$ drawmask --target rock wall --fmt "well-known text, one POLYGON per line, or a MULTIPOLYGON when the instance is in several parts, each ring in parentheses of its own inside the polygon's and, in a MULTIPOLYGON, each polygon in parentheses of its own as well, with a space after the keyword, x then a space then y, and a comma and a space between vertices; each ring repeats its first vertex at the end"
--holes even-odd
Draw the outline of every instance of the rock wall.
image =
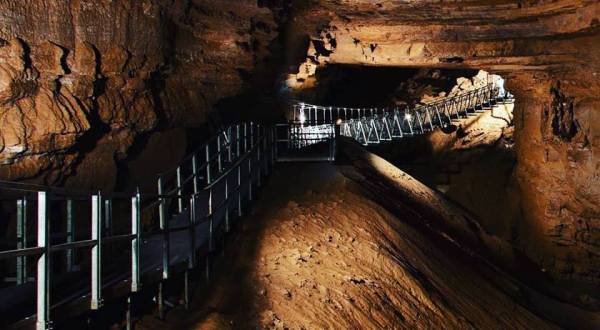
POLYGON ((137 144, 144 143, 149 133, 172 127, 197 127, 207 122, 210 110, 219 99, 239 93, 244 87, 244 81, 268 55, 267 45, 277 36, 277 28, 272 10, 259 7, 256 1, 215 1, 121 0, 117 1, 63 0, 9 1, 0 1, 0 164, 0 178, 11 180, 31 179, 49 184, 61 184, 110 189, 114 187, 119 165, 137 156, 129 151, 137 144))
MULTIPOLYGON (((506 86, 517 98, 514 117, 514 130, 517 164, 512 175, 517 184, 522 203, 518 219, 505 219, 507 223, 519 223, 511 240, 553 278, 592 285, 600 282, 600 142, 598 80, 600 49, 600 3, 593 1, 560 0, 556 1, 449 2, 417 1, 409 2, 355 0, 342 3, 331 1, 317 1, 309 8, 297 10, 295 24, 308 33, 310 41, 305 62, 286 77, 286 84, 291 90, 303 88, 303 83, 310 80, 317 67, 329 64, 355 64, 377 66, 455 68, 483 69, 503 76, 507 82, 506 86)), ((576 298, 585 303, 588 298, 583 294, 576 298)))

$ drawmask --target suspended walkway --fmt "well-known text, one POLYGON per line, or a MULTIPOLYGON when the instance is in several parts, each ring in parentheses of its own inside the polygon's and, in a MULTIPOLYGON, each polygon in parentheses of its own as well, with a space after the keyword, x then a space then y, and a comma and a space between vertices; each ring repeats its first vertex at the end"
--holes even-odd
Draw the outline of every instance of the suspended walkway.
POLYGON ((350 137, 366 146, 411 136, 428 133, 438 127, 443 128, 457 123, 469 117, 490 109, 499 104, 513 101, 511 94, 504 95, 493 83, 482 87, 440 100, 436 102, 411 108, 359 108, 323 106, 315 105, 299 102, 293 105, 293 121, 300 124, 304 129, 296 129, 297 139, 301 139, 303 134, 316 130, 312 127, 325 127, 335 124, 339 125, 340 135, 350 137))

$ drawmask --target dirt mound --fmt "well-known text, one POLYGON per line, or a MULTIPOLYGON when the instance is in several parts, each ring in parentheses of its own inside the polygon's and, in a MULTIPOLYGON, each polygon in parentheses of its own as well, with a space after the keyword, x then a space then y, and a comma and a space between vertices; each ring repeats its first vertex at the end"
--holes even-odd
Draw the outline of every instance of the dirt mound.
POLYGON ((555 327, 527 310, 492 284, 471 265, 435 244, 425 235, 375 203, 362 188, 339 173, 337 167, 327 164, 280 166, 272 177, 253 214, 242 223, 241 231, 224 260, 228 265, 221 273, 210 297, 198 297, 192 314, 185 314, 172 324, 172 328, 280 328, 303 329, 326 328, 529 328, 543 329, 555 327))

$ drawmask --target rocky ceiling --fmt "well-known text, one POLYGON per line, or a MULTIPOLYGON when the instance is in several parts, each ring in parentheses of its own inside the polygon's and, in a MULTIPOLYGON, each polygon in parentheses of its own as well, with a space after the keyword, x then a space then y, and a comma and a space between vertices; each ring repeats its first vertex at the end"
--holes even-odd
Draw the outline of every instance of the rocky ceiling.
POLYGON ((162 135, 174 136, 172 164, 185 152, 186 134, 158 134, 167 130, 176 131, 205 124, 215 104, 232 97, 275 84, 278 76, 292 92, 312 78, 317 67, 332 63, 377 66, 459 68, 484 69, 507 77, 507 86, 516 97, 515 116, 515 149, 517 164, 513 174, 520 188, 514 192, 520 201, 522 219, 511 240, 555 278, 589 284, 600 283, 600 109, 598 74, 600 55, 600 2, 593 0, 522 0, 424 1, 316 0, 279 1, 221 0, 39 0, 25 1, 0 0, 0 176, 4 179, 34 179, 45 183, 114 188, 119 167, 130 161, 153 163, 132 150, 160 150, 162 135))

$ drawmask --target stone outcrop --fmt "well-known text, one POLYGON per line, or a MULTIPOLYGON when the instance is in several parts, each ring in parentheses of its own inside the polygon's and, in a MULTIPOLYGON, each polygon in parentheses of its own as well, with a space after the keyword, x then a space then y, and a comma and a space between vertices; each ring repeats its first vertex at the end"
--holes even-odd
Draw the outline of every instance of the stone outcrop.
POLYGON ((119 166, 137 156, 129 150, 137 144, 143 144, 149 133, 171 127, 197 127, 207 122, 210 111, 217 101, 240 92, 244 87, 244 81, 268 55, 268 45, 278 35, 275 20, 271 9, 259 7, 255 1, 193 1, 129 0, 109 1, 69 0, 53 1, 40 0, 36 1, 0 1, 0 164, 0 178, 12 180, 32 179, 49 184, 63 184, 110 189, 114 187, 119 166))

